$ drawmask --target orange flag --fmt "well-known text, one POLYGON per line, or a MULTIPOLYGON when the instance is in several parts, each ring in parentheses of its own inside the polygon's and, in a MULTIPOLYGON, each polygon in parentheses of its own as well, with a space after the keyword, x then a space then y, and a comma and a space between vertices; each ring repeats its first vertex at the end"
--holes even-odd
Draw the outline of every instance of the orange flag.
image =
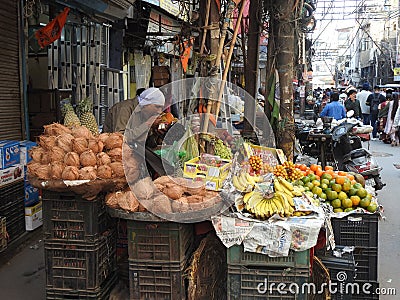
POLYGON ((43 48, 49 45, 56 40, 60 38, 62 30, 64 26, 70 9, 67 7, 65 7, 63 12, 58 15, 49 23, 44 27, 40 29, 35 32, 35 36, 41 48, 43 48))

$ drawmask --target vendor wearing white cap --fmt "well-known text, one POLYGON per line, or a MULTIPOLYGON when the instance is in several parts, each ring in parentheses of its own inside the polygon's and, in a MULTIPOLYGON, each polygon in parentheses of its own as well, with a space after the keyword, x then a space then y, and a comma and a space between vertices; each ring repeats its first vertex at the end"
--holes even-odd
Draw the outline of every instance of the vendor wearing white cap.
POLYGON ((138 105, 130 117, 130 122, 128 126, 127 130, 129 130, 130 139, 137 141, 144 141, 147 135, 151 136, 154 131, 162 121, 160 115, 164 111, 165 99, 164 94, 157 88, 151 87, 142 92, 139 96, 137 96, 138 101, 138 105))

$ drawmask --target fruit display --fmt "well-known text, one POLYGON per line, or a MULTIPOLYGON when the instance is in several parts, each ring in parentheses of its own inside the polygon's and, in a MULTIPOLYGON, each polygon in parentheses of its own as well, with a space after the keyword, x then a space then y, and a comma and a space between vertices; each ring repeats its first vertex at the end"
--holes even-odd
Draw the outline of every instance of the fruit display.
POLYGON ((285 161, 282 165, 277 165, 273 170, 274 175, 278 176, 282 176, 283 178, 288 179, 293 181, 301 178, 304 176, 303 172, 294 165, 293 162, 289 161, 285 161))
POLYGON ((249 164, 252 170, 253 171, 257 174, 260 174, 261 170, 263 167, 263 162, 261 157, 256 155, 252 155, 249 159, 249 164))
POLYGON ((253 189, 257 183, 261 182, 263 180, 262 176, 251 176, 249 173, 245 172, 241 172, 240 174, 232 176, 232 183, 233 185, 238 191, 243 192, 249 191, 253 189))
POLYGON ((95 117, 93 113, 93 103, 91 99, 89 98, 84 98, 78 103, 77 110, 81 124, 82 125, 86 127, 90 130, 92 134, 97 135, 99 131, 97 122, 95 117))
POLYGON ((317 195, 316 196, 326 203, 332 206, 334 212, 348 212, 360 207, 363 208, 372 213, 376 211, 378 204, 373 200, 373 196, 367 191, 363 185, 363 180, 351 173, 340 171, 333 171, 332 167, 327 167, 323 172, 320 166, 312 165, 311 170, 306 176, 293 182, 295 186, 302 186, 307 194, 311 196, 317 195))

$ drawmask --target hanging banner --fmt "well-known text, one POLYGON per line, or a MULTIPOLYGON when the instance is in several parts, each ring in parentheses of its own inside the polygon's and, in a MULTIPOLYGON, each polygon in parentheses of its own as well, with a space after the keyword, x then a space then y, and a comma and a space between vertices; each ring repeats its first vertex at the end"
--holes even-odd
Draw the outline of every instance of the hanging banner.
POLYGON ((35 32, 35 36, 38 41, 39 47, 43 48, 49 45, 56 40, 60 38, 62 30, 66 21, 68 14, 70 10, 68 7, 65 7, 63 12, 58 15, 49 23, 44 27, 40 29, 35 32))

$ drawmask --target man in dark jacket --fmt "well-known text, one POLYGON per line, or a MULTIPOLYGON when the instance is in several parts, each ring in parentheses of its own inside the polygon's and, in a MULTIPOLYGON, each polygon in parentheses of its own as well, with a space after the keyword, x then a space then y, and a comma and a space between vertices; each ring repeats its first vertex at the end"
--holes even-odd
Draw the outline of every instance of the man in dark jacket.
POLYGON ((367 98, 366 105, 370 107, 370 113, 371 125, 373 126, 373 130, 372 135, 373 139, 377 139, 377 123, 379 111, 379 104, 380 104, 386 101, 385 97, 380 93, 380 87, 375 85, 374 89, 374 93, 372 94, 367 98))
POLYGON ((357 119, 361 119, 362 117, 360 102, 356 99, 357 92, 356 88, 352 87, 350 87, 346 92, 348 96, 348 98, 345 102, 345 105, 346 111, 354 110, 354 114, 353 117, 357 119))

